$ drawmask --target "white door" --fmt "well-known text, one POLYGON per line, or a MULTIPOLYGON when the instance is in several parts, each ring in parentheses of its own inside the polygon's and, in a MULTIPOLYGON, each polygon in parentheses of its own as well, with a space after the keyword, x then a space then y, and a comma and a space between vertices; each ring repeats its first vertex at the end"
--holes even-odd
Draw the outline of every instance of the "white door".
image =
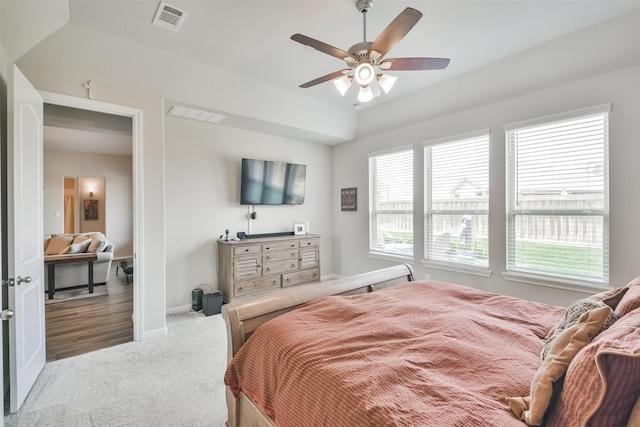
POLYGON ((14 279, 14 285, 9 287, 8 307, 16 313, 9 322, 10 396, 10 412, 17 412, 46 363, 44 294, 43 225, 43 138, 43 99, 15 65, 10 70, 7 84, 8 94, 7 110, 8 114, 7 184, 8 194, 8 276, 14 279))

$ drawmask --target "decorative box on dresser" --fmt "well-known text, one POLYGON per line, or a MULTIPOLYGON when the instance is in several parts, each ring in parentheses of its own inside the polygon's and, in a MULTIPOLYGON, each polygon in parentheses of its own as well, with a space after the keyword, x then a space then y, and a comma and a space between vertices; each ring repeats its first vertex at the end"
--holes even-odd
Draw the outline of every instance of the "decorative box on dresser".
POLYGON ((228 302, 238 298, 248 298, 287 287, 320 280, 320 235, 292 235, 273 237, 250 238, 237 241, 218 241, 218 289, 222 292, 224 301, 228 302))

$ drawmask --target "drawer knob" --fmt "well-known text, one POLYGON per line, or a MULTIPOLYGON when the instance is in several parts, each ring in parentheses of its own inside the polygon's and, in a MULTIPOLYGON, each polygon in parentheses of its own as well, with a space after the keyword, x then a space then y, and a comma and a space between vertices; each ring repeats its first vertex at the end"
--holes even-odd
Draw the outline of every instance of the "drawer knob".
POLYGON ((297 266, 295 264, 291 264, 291 267, 294 268, 297 266))
POLYGON ((269 250, 270 248, 271 247, 266 247, 265 250, 269 250))
POLYGON ((249 249, 247 248, 246 247, 245 252, 249 252, 249 249))
POLYGON ((290 283, 290 279, 288 278, 286 279, 287 283, 290 283))
POLYGON ((268 255, 266 258, 267 261, 271 259, 270 258, 268 255))
POLYGON ((269 272, 270 272, 270 268, 267 268, 266 271, 269 272))
POLYGON ((274 285, 278 284, 277 283, 274 279, 273 284, 274 285))

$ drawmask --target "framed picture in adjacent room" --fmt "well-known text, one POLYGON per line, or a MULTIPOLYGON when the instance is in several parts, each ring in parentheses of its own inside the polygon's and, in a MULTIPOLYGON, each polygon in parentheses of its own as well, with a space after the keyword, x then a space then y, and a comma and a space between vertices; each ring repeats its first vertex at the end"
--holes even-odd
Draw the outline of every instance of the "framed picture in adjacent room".
POLYGON ((341 211, 357 211, 357 187, 351 188, 345 188, 341 189, 341 211))
POLYGON ((85 221, 92 220, 98 220, 98 200, 94 200, 90 199, 91 200, 84 200, 84 219, 85 221))

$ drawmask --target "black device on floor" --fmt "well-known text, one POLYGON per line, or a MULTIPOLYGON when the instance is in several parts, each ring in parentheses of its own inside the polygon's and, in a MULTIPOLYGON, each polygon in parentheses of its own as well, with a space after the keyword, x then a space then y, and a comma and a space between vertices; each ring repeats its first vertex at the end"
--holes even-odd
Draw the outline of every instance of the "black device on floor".
POLYGON ((205 294, 202 297, 202 309, 203 313, 207 316, 213 315, 221 313, 221 309, 223 301, 222 295, 219 290, 214 292, 205 294))

